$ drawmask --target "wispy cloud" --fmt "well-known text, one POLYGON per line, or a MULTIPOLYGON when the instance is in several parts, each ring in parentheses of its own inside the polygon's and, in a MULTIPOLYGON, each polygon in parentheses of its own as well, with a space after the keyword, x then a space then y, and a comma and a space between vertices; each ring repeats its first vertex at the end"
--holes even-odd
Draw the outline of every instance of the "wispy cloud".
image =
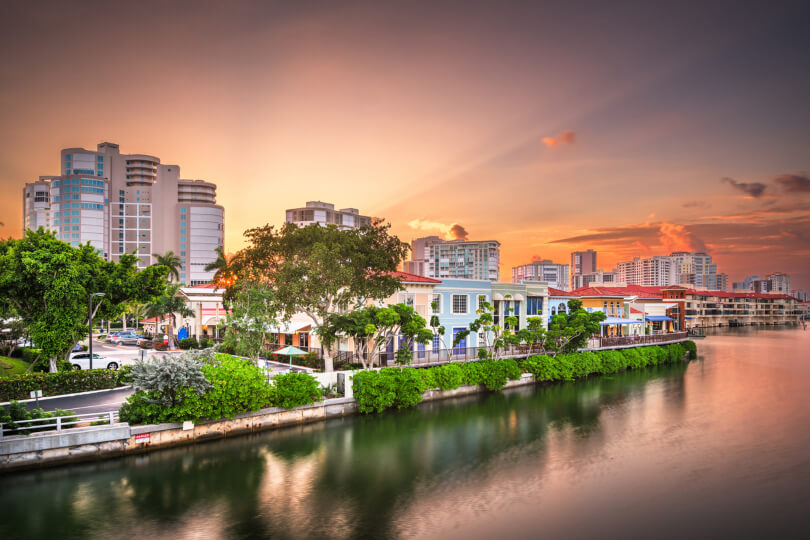
POLYGON ((408 223, 408 226, 413 229, 429 232, 440 232, 446 239, 453 240, 464 240, 468 239, 468 233, 464 226, 457 223, 446 223, 435 221, 419 219, 414 219, 408 223))
POLYGON ((550 148, 565 144, 570 145, 574 144, 576 141, 576 135, 574 131, 570 130, 566 130, 555 137, 545 137, 541 140, 546 146, 550 148))
POLYGON ((783 191, 791 193, 810 193, 810 179, 807 175, 789 174, 783 174, 775 178, 776 183, 780 184, 783 191))
POLYGON ((720 182, 731 184, 730 185, 735 189, 744 193, 748 196, 755 198, 759 198, 762 197, 767 187, 766 184, 759 182, 754 182, 750 183, 740 182, 728 177, 723 177, 720 182))
POLYGON ((687 201, 682 204, 682 208, 710 208, 712 204, 705 201, 691 200, 693 201, 687 201))

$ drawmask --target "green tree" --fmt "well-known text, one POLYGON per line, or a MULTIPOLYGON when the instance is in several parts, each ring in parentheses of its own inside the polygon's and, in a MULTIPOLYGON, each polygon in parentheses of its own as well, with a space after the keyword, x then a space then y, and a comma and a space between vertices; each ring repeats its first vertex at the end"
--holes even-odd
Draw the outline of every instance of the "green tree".
POLYGON ((405 346, 397 349, 397 363, 408 364, 412 359, 412 346, 414 342, 426 344, 432 339, 433 332, 426 327, 426 321, 411 306, 401 303, 385 307, 365 306, 347 313, 329 313, 317 330, 322 343, 331 345, 340 337, 353 337, 356 355, 360 360, 364 369, 374 366, 375 361, 382 349, 389 341, 404 337, 406 341, 405 346))
POLYGON ((107 319, 118 317, 127 301, 147 301, 162 294, 166 286, 166 267, 155 266, 139 271, 137 267, 138 258, 131 254, 123 254, 118 262, 105 261, 90 243, 77 247, 59 241, 53 233, 41 228, 37 231, 27 231, 22 239, 10 239, 0 242, 0 298, 11 305, 24 324, 32 341, 41 349, 43 357, 49 359, 51 371, 55 371, 57 357, 66 357, 77 342, 88 335, 88 296, 93 293, 105 293, 96 307, 97 316, 107 319))
POLYGON ((217 255, 215 260, 207 264, 204 268, 205 272, 215 271, 212 282, 226 286, 230 284, 230 281, 227 277, 227 272, 228 260, 221 245, 214 249, 217 255))
POLYGON ((605 319, 606 315, 601 311, 589 312, 582 308, 581 300, 572 299, 567 302, 568 308, 567 313, 560 313, 552 317, 545 336, 544 347, 550 356, 555 356, 559 353, 575 352, 579 349, 587 346, 588 339, 593 335, 600 333, 601 327, 600 323, 605 319))
POLYGON ((169 343, 169 347, 173 348, 177 346, 177 342, 174 330, 177 322, 176 314, 186 317, 194 316, 194 312, 189 308, 185 298, 179 292, 180 284, 169 284, 166 288, 166 293, 153 299, 146 307, 146 315, 149 317, 158 317, 158 322, 155 327, 159 328, 159 323, 164 317, 168 315, 168 319, 169 331, 167 332, 169 343))
MULTIPOLYGON (((249 245, 234 256, 228 265, 227 272, 237 283, 241 280, 264 283, 273 289, 280 310, 287 318, 296 313, 305 313, 318 328, 328 314, 363 305, 367 300, 388 298, 402 287, 399 279, 393 274, 408 251, 408 246, 389 233, 390 225, 375 219, 371 224, 355 229, 341 230, 334 225, 301 227, 288 223, 278 230, 269 225, 245 231, 249 245)), ((324 346, 324 368, 331 372, 333 365, 330 347, 324 346)), ((231 296, 233 287, 229 287, 226 295, 231 296)))
POLYGON ((165 266, 168 270, 168 275, 169 281, 179 281, 180 276, 179 271, 182 265, 181 259, 173 251, 169 250, 164 255, 156 254, 152 254, 156 261, 153 266, 165 266))
POLYGON ((226 350, 231 350, 237 354, 250 357, 255 363, 263 349, 268 333, 278 326, 279 314, 273 289, 263 284, 240 282, 235 290, 235 295, 230 302, 231 311, 228 315, 224 343, 226 350))

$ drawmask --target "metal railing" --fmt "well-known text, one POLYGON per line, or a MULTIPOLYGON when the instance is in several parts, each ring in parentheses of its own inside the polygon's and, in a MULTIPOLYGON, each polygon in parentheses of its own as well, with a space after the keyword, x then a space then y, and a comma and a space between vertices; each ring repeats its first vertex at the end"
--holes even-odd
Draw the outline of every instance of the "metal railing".
POLYGON ((612 337, 604 337, 600 336, 594 337, 589 340, 589 349, 596 349, 620 346, 634 346, 653 345, 669 343, 685 340, 688 336, 687 332, 684 331, 680 332, 649 335, 620 336, 612 337))
POLYGON ((12 423, 0 424, 0 438, 9 435, 26 435, 35 431, 39 433, 51 430, 59 432, 69 428, 96 425, 112 425, 119 422, 119 414, 117 410, 99 413, 75 414, 43 418, 13 421, 12 423))

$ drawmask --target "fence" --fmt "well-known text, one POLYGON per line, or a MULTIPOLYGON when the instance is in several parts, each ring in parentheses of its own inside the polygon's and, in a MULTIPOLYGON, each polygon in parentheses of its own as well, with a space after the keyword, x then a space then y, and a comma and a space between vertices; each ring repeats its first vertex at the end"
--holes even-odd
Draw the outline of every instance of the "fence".
POLYGON ((611 337, 594 337, 589 340, 589 349, 597 349, 620 346, 634 346, 653 345, 677 342, 688 338, 688 332, 680 332, 650 335, 642 335, 611 337))
POLYGON ((0 424, 0 438, 10 434, 26 434, 35 431, 41 432, 51 430, 59 432, 69 428, 93 425, 111 425, 119 422, 119 415, 118 410, 100 413, 74 414, 54 417, 23 420, 15 421, 10 424, 0 424))

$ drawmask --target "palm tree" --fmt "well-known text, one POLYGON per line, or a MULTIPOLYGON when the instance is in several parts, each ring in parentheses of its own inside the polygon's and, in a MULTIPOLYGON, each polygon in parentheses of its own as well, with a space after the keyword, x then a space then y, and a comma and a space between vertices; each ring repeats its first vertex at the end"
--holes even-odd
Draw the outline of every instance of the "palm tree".
MULTIPOLYGON (((179 294, 180 284, 172 284, 167 287, 165 295, 157 298, 151 303, 146 306, 146 315, 149 317, 157 317, 160 322, 167 314, 169 317, 169 328, 168 335, 170 349, 176 345, 176 338, 174 334, 174 329, 176 325, 176 314, 186 317, 190 317, 194 316, 194 312, 189 308, 184 297, 179 294)), ((156 328, 160 325, 158 321, 156 328)))
POLYGON ((141 303, 135 302, 128 302, 125 308, 125 313, 132 316, 134 320, 135 326, 136 331, 139 326, 139 322, 144 316, 146 308, 146 305, 141 303))
POLYGON ((214 249, 218 257, 215 260, 205 266, 204 269, 206 272, 217 271, 213 277, 212 281, 218 284, 223 280, 225 271, 227 270, 228 260, 221 245, 214 249))
POLYGON ((173 277, 175 281, 179 281, 179 270, 181 267, 181 259, 171 250, 162 255, 156 254, 151 254, 156 260, 155 265, 159 265, 166 266, 169 270, 168 279, 170 283, 173 277))

